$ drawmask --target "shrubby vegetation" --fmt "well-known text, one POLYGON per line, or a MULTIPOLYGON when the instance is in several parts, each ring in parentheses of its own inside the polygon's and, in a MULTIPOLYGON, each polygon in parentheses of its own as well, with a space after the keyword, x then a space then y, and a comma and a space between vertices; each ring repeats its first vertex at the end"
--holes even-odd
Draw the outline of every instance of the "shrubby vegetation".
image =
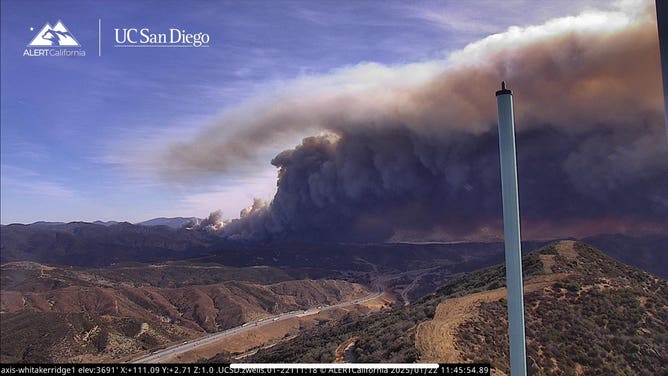
MULTIPOLYGON (((581 373, 587 375, 668 375, 668 292, 668 286, 665 281, 611 259, 598 251, 583 244, 576 243, 574 248, 578 256, 574 260, 559 254, 554 246, 548 246, 536 253, 524 256, 523 263, 525 277, 543 274, 543 266, 538 254, 554 256, 553 272, 564 273, 564 278, 541 290, 526 294, 525 303, 527 310, 528 365, 531 374, 554 375, 567 375, 581 373)), ((419 359, 414 337, 416 328, 419 323, 433 318, 437 305, 444 299, 502 287, 505 283, 505 270, 503 266, 494 266, 455 278, 433 294, 410 306, 398 307, 388 312, 381 312, 359 319, 352 317, 307 331, 292 341, 261 351, 245 360, 251 362, 330 362, 337 347, 347 339, 358 336, 354 352, 357 362, 412 362, 419 359)), ((507 307, 505 298, 494 302, 482 303, 480 317, 465 322, 459 329, 456 347, 472 361, 489 362, 508 373, 507 307)))
MULTIPOLYGON (((525 295, 528 368, 535 374, 552 375, 575 374, 598 375, 668 375, 668 286, 666 282, 617 262, 584 245, 575 244, 579 254, 577 260, 562 259, 557 262, 560 272, 571 272, 569 276, 544 289, 525 295)), ((480 316, 467 322, 459 328, 457 347, 473 361, 491 362, 495 366, 508 373, 507 307, 505 298, 495 302, 481 303, 480 316)))
MULTIPOLYGON (((433 318, 438 304, 444 299, 498 288, 505 285, 505 266, 494 266, 459 276, 450 281, 434 293, 409 306, 396 307, 392 311, 378 312, 363 318, 346 317, 341 320, 310 329, 291 341, 263 350, 244 360, 250 362, 331 362, 334 358, 334 352, 341 343, 353 337, 357 337, 354 352, 357 362, 392 362, 403 363, 416 361, 419 357, 415 344, 415 332, 418 324, 433 318)), ((542 273, 542 264, 536 255, 531 254, 524 257, 523 264, 526 275, 536 275, 542 273)))

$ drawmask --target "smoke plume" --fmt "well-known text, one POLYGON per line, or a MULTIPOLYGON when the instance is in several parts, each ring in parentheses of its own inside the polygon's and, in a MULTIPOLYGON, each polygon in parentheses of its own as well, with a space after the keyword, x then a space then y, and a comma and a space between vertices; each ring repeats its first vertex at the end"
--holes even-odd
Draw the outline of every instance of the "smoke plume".
POLYGON ((364 241, 415 239, 480 239, 500 234, 501 208, 495 92, 502 79, 509 83, 515 97, 521 214, 525 232, 529 237, 574 236, 598 231, 655 232, 668 223, 668 146, 665 139, 656 24, 650 11, 631 19, 619 13, 589 13, 525 28, 513 28, 470 45, 440 64, 424 63, 392 68, 366 64, 337 73, 330 80, 343 81, 364 71, 371 77, 364 86, 318 87, 318 79, 266 101, 244 107, 191 141, 172 145, 166 153, 166 174, 173 178, 202 174, 219 174, 252 157, 278 137, 291 132, 320 130, 320 135, 305 138, 296 148, 281 152, 271 162, 279 170, 277 193, 270 203, 256 202, 222 229, 224 236, 268 241, 294 239, 364 241), (415 71, 415 80, 398 79, 415 71), (232 136, 222 129, 237 129, 232 136))

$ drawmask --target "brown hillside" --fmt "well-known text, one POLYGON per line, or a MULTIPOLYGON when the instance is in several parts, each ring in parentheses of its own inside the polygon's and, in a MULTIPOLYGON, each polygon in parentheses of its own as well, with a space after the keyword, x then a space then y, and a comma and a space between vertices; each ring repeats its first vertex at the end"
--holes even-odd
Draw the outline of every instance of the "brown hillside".
MULTIPOLYGON (((525 298, 528 365, 533 374, 550 375, 570 374, 595 375, 635 374, 642 375, 665 374, 668 370, 668 284, 663 280, 625 265, 582 243, 563 241, 544 248, 538 254, 545 274, 525 277, 525 298)), ((433 320, 420 323, 416 337, 416 346, 420 353, 420 361, 440 361, 489 362, 501 372, 508 373, 509 364, 508 355, 506 288, 499 288, 462 297, 447 299, 439 303, 433 320)))
MULTIPOLYGON (((152 350, 186 338, 190 338, 240 325, 246 322, 278 313, 351 300, 369 293, 365 287, 352 283, 334 280, 290 280, 268 284, 234 281, 228 281, 205 285, 190 285, 176 288, 142 287, 127 283, 123 284, 113 283, 106 279, 89 278, 89 270, 74 271, 32 263, 10 263, 2 266, 3 289, 0 293, 1 362, 56 362, 117 361, 131 354, 146 350, 152 350)), ((267 268, 266 273, 275 273, 267 268)))
MULTIPOLYGON (((668 287, 666 281, 621 263, 582 243, 567 241, 550 245, 523 256, 529 366, 532 375, 668 375, 668 329, 668 287)), ((505 267, 501 264, 457 276, 446 283, 433 294, 411 304, 357 318, 345 319, 306 331, 293 339, 256 353, 243 360, 250 362, 330 362, 336 360, 336 351, 345 342, 348 356, 355 362, 386 362, 397 363, 422 361, 437 362, 460 361, 490 362, 495 368, 495 374, 508 374, 507 315, 505 301, 505 267)))

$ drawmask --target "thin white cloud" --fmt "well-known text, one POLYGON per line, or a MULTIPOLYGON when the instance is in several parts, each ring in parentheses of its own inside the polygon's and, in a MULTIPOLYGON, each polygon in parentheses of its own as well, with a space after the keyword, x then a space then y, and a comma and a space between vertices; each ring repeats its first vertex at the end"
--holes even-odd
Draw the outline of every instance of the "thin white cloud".
POLYGON ((457 33, 472 34, 478 35, 483 34, 495 33, 499 31, 500 27, 493 23, 483 21, 472 15, 463 14, 459 14, 445 10, 415 9, 414 12, 415 17, 426 21, 434 23, 444 28, 449 31, 457 33))
POLYGON ((77 197, 77 192, 63 184, 46 179, 34 171, 18 167, 6 165, 2 165, 2 181, 1 179, 2 190, 14 190, 19 191, 25 195, 34 195, 42 197, 47 197, 67 199, 77 197))
POLYGON ((510 26, 519 24, 518 19, 523 25, 531 24, 538 25, 544 23, 558 15, 578 14, 588 11, 602 11, 621 10, 625 11, 643 9, 645 0, 622 0, 615 2, 596 0, 551 0, 538 3, 534 0, 507 0, 502 2, 487 0, 472 1, 420 2, 404 4, 401 8, 408 16, 434 24, 449 32, 454 37, 461 35, 477 36, 502 32, 510 26))

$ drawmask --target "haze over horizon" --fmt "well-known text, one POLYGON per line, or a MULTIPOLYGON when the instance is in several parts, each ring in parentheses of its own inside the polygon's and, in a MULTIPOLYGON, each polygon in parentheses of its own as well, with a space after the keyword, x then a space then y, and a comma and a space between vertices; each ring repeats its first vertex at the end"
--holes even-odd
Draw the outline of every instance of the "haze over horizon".
POLYGON ((521 213, 526 238, 582 236, 600 233, 654 233, 665 230, 668 219, 668 147, 665 139, 655 16, 652 1, 589 2, 557 1, 534 7, 526 0, 502 4, 463 2, 388 3, 383 8, 372 2, 342 4, 287 2, 275 7, 253 7, 251 3, 195 3, 190 7, 172 2, 165 10, 128 3, 128 7, 66 3, 56 11, 39 9, 37 2, 2 2, 2 223, 46 221, 109 220, 140 222, 154 217, 201 216, 220 208, 227 219, 237 218, 222 230, 226 237, 263 240, 308 239, 372 241, 487 239, 497 237, 500 230, 500 190, 494 92, 503 78, 515 93, 521 213), (96 55, 98 17, 103 21, 103 36, 113 34, 113 27, 147 24, 157 29, 172 24, 212 34, 211 48, 126 51, 112 48, 113 37, 104 40, 102 57, 96 55), (35 29, 61 18, 90 54, 82 59, 30 59, 19 55, 35 29))

